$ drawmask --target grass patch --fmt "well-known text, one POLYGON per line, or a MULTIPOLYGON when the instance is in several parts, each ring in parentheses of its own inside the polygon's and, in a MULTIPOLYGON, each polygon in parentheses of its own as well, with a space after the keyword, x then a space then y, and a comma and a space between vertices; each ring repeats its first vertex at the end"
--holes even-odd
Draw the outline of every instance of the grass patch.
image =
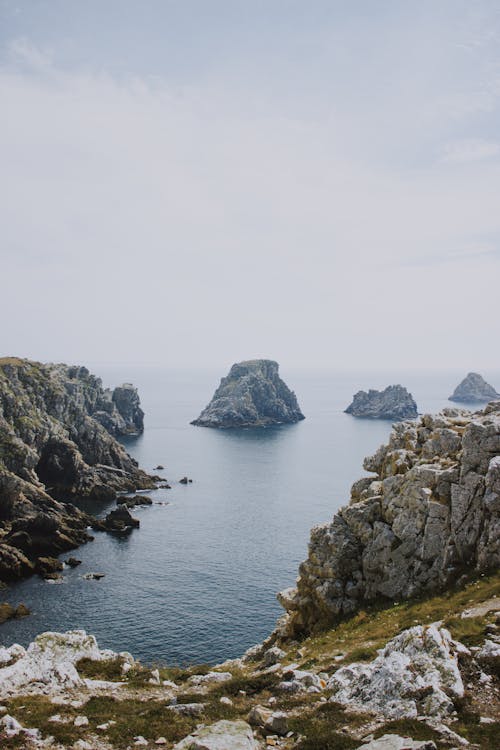
POLYGON ((164 701, 124 699, 120 700, 107 696, 94 696, 79 710, 89 718, 91 728, 95 729, 97 725, 106 723, 111 720, 117 722, 104 731, 96 730, 98 734, 102 734, 118 749, 126 748, 133 743, 134 736, 141 735, 151 742, 163 735, 169 742, 177 742, 191 732, 199 720, 181 716, 172 711, 168 711, 167 705, 164 701))
POLYGON ((433 740, 438 748, 443 747, 443 743, 438 732, 435 731, 424 722, 413 719, 402 719, 389 722, 375 731, 374 735, 376 739, 386 734, 396 734, 403 737, 409 737, 415 740, 433 740))
POLYGON ((112 681, 123 681, 125 678, 122 672, 123 660, 118 657, 105 660, 94 660, 87 658, 80 659, 75 665, 78 672, 81 677, 90 679, 112 681))
MULTIPOLYGON (((75 727, 72 722, 75 716, 83 712, 66 706, 55 705, 45 696, 22 696, 5 702, 9 714, 13 716, 26 728, 34 728, 39 729, 43 737, 53 736, 58 743, 70 745, 79 739, 83 737, 85 728, 75 727), (69 723, 50 722, 48 719, 55 714, 59 714, 70 719, 69 723)), ((27 739, 21 734, 24 744, 27 739)), ((2 749, 10 746, 2 744, 2 749)))
POLYGON ((230 697, 238 695, 240 691, 244 691, 247 695, 252 696, 267 691, 273 691, 277 686, 281 679, 276 673, 248 674, 241 673, 235 675, 230 679, 222 683, 216 684, 210 691, 212 695, 217 696, 225 695, 230 697))
MULTIPOLYGON (((481 630, 480 618, 459 618, 459 614, 464 610, 495 596, 500 596, 500 572, 482 576, 468 584, 464 589, 446 592, 417 600, 410 600, 390 606, 379 604, 359 612, 349 619, 340 622, 333 628, 310 636, 302 641, 301 646, 304 661, 315 659, 315 668, 319 671, 333 672, 348 661, 371 659, 376 655, 376 651, 403 630, 419 624, 427 624, 441 620, 452 626, 458 635, 458 628, 462 628, 460 636, 474 640, 478 638, 481 630), (332 663, 332 655, 346 652, 348 656, 342 661, 332 663)), ((291 651, 284 662, 293 660, 296 651, 291 651)))
POLYGON ((479 715, 472 712, 462 712, 459 716, 459 722, 453 725, 453 730, 467 739, 471 743, 479 746, 480 750, 491 750, 498 745, 498 738, 500 734, 500 722, 495 722, 488 724, 481 724, 479 715))
POLYGON ((365 717, 353 713, 346 714, 343 707, 335 703, 322 704, 317 710, 289 719, 289 728, 302 737, 295 746, 297 750, 352 750, 359 747, 360 742, 341 732, 342 727, 348 724, 351 728, 365 721, 365 717))
POLYGON ((446 619, 444 623, 445 627, 449 629, 454 639, 458 640, 468 646, 478 646, 482 644, 486 636, 486 627, 487 621, 485 617, 476 617, 462 618, 459 616, 455 616, 446 619))

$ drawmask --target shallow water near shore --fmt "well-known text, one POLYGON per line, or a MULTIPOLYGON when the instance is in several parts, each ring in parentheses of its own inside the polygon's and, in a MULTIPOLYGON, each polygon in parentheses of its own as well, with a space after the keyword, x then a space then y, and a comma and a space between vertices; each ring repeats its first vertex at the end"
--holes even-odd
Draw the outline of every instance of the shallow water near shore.
MULTIPOLYGON (((435 412, 451 404, 446 398, 466 373, 414 374, 307 373, 282 370, 281 375, 296 394, 307 420, 294 425, 263 429, 219 431, 189 425, 210 399, 222 373, 169 371, 151 367, 110 367, 94 365, 91 369, 109 386, 129 381, 138 386, 147 420, 144 435, 127 443, 127 448, 145 470, 167 477, 173 489, 150 492, 154 505, 132 511, 141 521, 140 529, 121 539, 97 532, 94 541, 69 554, 83 561, 77 569, 65 568, 63 584, 51 584, 36 577, 10 587, 0 598, 16 604, 22 601, 32 610, 32 616, 0 625, 0 644, 27 643, 40 631, 82 628, 96 635, 101 646, 130 652, 142 661, 167 663, 215 662, 236 656, 268 635, 282 611, 275 598, 276 591, 294 584, 299 564, 306 556, 310 527, 328 521, 336 510, 348 501, 350 484, 362 475, 362 460, 388 438, 391 422, 356 419, 342 412, 357 390, 400 382, 414 394, 420 412, 435 412), (101 581, 86 581, 81 576, 92 570, 106 573, 101 581), (194 481, 185 487, 177 481, 186 474, 194 481), (152 472, 161 463, 166 470, 152 472)), ((484 373, 487 380, 500 388, 500 373, 484 373)), ((104 514, 115 504, 92 507, 104 514)))

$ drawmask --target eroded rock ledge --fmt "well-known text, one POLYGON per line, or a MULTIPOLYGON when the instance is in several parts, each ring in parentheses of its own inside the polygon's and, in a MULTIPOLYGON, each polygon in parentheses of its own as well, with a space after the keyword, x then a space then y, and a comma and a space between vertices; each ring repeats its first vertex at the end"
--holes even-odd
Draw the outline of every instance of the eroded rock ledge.
POLYGON ((456 409, 447 409, 437 416, 425 415, 416 422, 403 422, 394 426, 388 443, 364 461, 364 468, 375 476, 361 478, 352 487, 350 504, 339 511, 331 522, 312 529, 308 558, 301 564, 296 588, 285 590, 278 597, 287 612, 278 627, 279 635, 289 637, 309 633, 355 612, 365 603, 381 599, 398 600, 441 589, 457 581, 463 572, 480 571, 496 568, 500 565, 500 402, 492 402, 481 412, 473 413, 456 409))
POLYGON ((219 428, 256 427, 297 422, 304 419, 295 395, 279 376, 279 364, 271 360, 250 360, 233 365, 227 377, 223 378, 210 403, 191 425, 219 428))
POLYGON ((118 492, 156 487, 154 479, 141 470, 113 435, 125 434, 142 429, 142 415, 134 386, 125 386, 110 393, 103 390, 101 381, 84 368, 40 363, 14 358, 0 359, 0 580, 20 578, 33 572, 35 560, 40 556, 56 554, 71 549, 88 540, 89 517, 70 503, 78 499, 113 500, 118 492))

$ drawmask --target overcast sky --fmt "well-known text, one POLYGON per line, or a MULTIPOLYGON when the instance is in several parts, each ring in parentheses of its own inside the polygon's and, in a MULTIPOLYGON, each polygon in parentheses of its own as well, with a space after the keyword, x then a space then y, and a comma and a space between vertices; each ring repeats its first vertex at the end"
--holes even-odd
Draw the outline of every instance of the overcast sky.
POLYGON ((286 367, 464 369, 498 368, 500 257, 500 2, 483 0, 129 0, 0 0, 0 105, 1 347, 3 354, 82 363, 104 361, 226 368, 231 362, 250 357, 270 356, 286 367))

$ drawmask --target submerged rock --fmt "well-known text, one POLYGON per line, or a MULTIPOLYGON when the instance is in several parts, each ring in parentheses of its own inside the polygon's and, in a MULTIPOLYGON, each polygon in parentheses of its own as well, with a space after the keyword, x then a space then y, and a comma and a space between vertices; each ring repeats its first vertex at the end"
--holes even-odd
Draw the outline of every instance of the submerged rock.
POLYGON ((500 396, 491 385, 486 382, 480 374, 476 373, 470 372, 461 382, 449 398, 449 401, 471 403, 482 403, 491 401, 496 399, 500 399, 500 396))
POLYGON ((210 403, 191 424, 205 427, 226 428, 264 426, 299 422, 304 418, 295 395, 278 375, 279 364, 271 360, 250 360, 233 365, 228 376, 223 378, 210 403))
POLYGON ((402 385, 392 385, 387 387, 384 391, 379 391, 371 389, 367 392, 365 391, 359 391, 354 395, 352 403, 345 409, 345 413, 351 414, 357 417, 398 420, 413 418, 417 417, 417 406, 411 394, 402 385))

